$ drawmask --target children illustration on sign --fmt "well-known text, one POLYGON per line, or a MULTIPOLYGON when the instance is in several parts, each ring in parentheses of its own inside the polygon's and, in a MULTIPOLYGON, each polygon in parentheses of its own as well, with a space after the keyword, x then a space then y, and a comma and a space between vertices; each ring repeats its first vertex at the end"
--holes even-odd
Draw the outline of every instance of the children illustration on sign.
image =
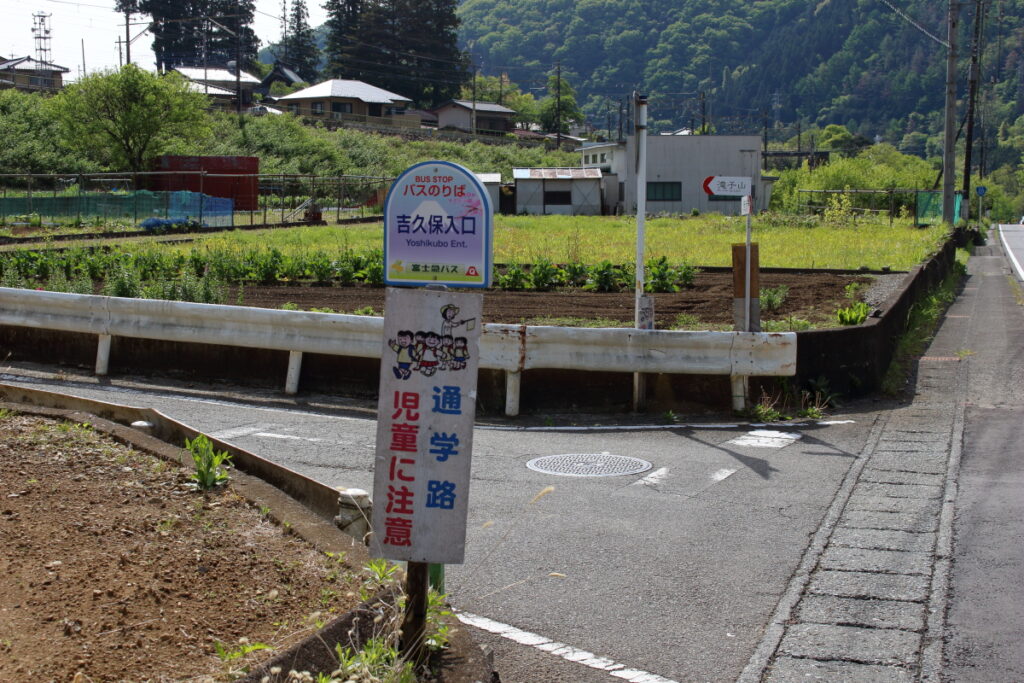
POLYGON ((392 369, 396 378, 405 380, 410 378, 413 372, 418 372, 427 377, 434 376, 438 371, 461 370, 466 368, 469 355, 466 336, 452 336, 456 328, 464 326, 467 331, 475 329, 476 318, 458 319, 459 307, 448 303, 440 309, 441 317, 441 332, 402 330, 398 332, 395 339, 388 341, 388 345, 396 354, 395 364, 392 369))

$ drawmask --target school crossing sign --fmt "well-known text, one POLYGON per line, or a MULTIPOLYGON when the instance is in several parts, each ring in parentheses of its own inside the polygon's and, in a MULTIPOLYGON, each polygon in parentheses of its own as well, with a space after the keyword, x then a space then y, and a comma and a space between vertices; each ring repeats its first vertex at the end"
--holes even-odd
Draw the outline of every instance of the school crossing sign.
POLYGON ((428 161, 411 166, 398 176, 392 185, 384 204, 384 280, 387 285, 410 286, 434 284, 458 287, 485 288, 491 284, 492 262, 493 209, 487 190, 473 173, 460 165, 443 161, 428 161))

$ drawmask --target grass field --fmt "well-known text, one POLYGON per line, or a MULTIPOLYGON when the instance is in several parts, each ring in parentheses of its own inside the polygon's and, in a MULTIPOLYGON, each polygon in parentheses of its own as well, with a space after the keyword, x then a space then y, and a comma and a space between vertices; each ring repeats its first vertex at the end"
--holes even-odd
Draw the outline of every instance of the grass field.
MULTIPOLYGON (((942 226, 915 228, 907 221, 896 221, 891 228, 887 220, 877 222, 861 219, 847 225, 829 225, 812 218, 764 214, 753 219, 753 239, 760 244, 761 267, 854 269, 858 268, 906 270, 919 263, 936 250, 947 234, 942 226)), ((633 262, 635 252, 636 226, 634 217, 497 216, 495 222, 495 263, 532 263, 543 258, 559 263, 633 262)), ((670 262, 702 266, 731 266, 730 244, 744 242, 745 218, 709 215, 690 218, 657 218, 646 221, 646 258, 667 257, 670 262)), ((358 252, 382 247, 383 228, 379 225, 327 226, 227 233, 200 238, 194 245, 185 244, 168 248, 190 251, 193 246, 242 251, 274 246, 284 253, 351 250, 358 252)))

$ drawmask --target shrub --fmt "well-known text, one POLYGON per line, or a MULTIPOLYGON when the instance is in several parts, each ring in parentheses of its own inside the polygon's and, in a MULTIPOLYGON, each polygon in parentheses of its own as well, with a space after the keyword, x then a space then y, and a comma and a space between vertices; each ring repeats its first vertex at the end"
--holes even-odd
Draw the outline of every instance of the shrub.
POLYGON ((788 285, 782 285, 772 288, 760 288, 759 293, 760 305, 762 310, 770 312, 774 312, 781 308, 788 295, 788 285))
POLYGON ((518 263, 512 263, 506 266, 504 273, 496 273, 495 282, 500 289, 511 291, 517 291, 525 289, 528 279, 527 273, 523 269, 518 263))
POLYGON ((624 284, 624 280, 622 270, 609 261, 604 260, 590 268, 588 282, 585 289, 600 292, 616 292, 620 291, 624 284))
POLYGON ((849 307, 839 308, 836 312, 837 320, 842 325, 858 325, 864 322, 867 318, 871 310, 868 304, 861 302, 856 302, 849 307))
POLYGON ((536 261, 529 270, 529 281, 533 288, 538 291, 548 291, 561 284, 563 273, 558 267, 554 265, 547 258, 541 258, 536 261))

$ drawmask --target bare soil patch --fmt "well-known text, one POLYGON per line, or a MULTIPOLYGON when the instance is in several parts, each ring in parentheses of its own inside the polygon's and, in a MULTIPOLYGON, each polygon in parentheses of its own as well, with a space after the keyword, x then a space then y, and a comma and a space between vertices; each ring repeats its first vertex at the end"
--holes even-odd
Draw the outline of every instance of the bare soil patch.
POLYGON ((231 680, 235 671, 263 660, 312 633, 320 624, 354 607, 360 576, 341 558, 330 558, 284 528, 275 525, 228 487, 205 495, 188 488, 188 472, 174 464, 122 445, 84 425, 0 412, 0 576, 0 681, 130 681, 231 680), (241 657, 244 640, 269 647, 241 657), (217 645, 237 657, 228 661, 217 653, 217 645))
MULTIPOLYGON (((484 322, 519 324, 524 323, 543 324, 546 320, 559 319, 584 321, 607 320, 629 325, 634 319, 634 292, 602 293, 568 289, 548 292, 488 290, 484 298, 484 322)), ((777 312, 763 313, 762 318, 780 319, 794 316, 822 326, 835 326, 835 309, 851 304, 844 289, 850 283, 861 282, 866 290, 874 281, 871 276, 812 272, 761 273, 761 288, 787 285, 789 289, 785 302, 777 312)), ((286 285, 267 286, 244 285, 240 297, 237 287, 230 290, 228 302, 275 309, 291 303, 303 310, 328 308, 335 312, 350 313, 370 306, 379 316, 384 308, 385 288, 362 286, 333 287, 286 285)), ((676 293, 654 293, 657 329, 676 328, 678 315, 694 316, 704 329, 731 327, 733 320, 733 288, 731 272, 702 272, 697 277, 693 286, 676 293)))

